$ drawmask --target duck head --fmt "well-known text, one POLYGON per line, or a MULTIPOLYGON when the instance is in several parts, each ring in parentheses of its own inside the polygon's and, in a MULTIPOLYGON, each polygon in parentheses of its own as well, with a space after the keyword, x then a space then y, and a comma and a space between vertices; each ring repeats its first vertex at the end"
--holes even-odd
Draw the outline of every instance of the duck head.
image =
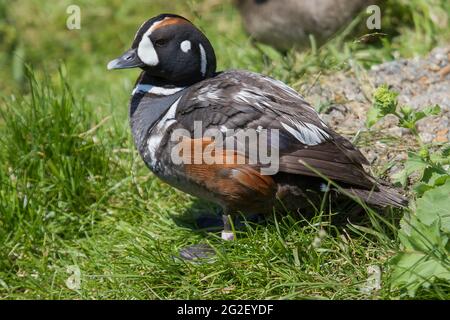
POLYGON ((131 48, 118 58, 113 60, 108 63, 108 70, 117 69, 134 68, 138 67, 144 70, 146 74, 159 80, 174 85, 189 85, 213 76, 216 70, 216 58, 212 45, 203 33, 188 20, 181 16, 170 14, 163 14, 145 21, 138 30, 133 41, 131 48))

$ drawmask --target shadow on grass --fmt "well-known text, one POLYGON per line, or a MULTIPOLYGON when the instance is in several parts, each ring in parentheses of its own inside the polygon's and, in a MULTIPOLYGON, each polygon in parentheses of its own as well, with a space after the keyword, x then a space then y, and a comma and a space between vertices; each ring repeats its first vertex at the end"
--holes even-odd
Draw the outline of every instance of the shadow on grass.
MULTIPOLYGON (((190 229, 195 232, 217 232, 223 230, 223 222, 222 217, 223 211, 221 207, 210 202, 196 198, 188 209, 180 215, 171 215, 171 217, 178 226, 190 229)), ((267 218, 262 215, 247 215, 242 214, 234 216, 233 222, 235 230, 243 230, 245 226, 255 224, 262 225, 269 221, 270 218, 267 218)))
MULTIPOLYGON (((246 215, 242 213, 234 217, 234 229, 243 232, 248 228, 253 228, 275 224, 275 218, 279 221, 286 219, 295 222, 300 227, 306 227, 312 224, 316 224, 332 226, 341 231, 351 225, 360 226, 364 228, 373 228, 377 225, 384 224, 382 220, 389 221, 389 224, 398 228, 400 219, 403 215, 401 210, 389 209, 372 209, 368 210, 352 200, 348 200, 340 203, 333 208, 329 205, 322 208, 311 208, 306 210, 294 212, 285 210, 281 208, 274 209, 274 213, 270 216, 258 215, 246 215)), ((210 202, 195 198, 192 205, 179 215, 170 215, 177 226, 189 229, 197 233, 206 234, 212 232, 219 232, 223 230, 222 211, 221 207, 210 202)))

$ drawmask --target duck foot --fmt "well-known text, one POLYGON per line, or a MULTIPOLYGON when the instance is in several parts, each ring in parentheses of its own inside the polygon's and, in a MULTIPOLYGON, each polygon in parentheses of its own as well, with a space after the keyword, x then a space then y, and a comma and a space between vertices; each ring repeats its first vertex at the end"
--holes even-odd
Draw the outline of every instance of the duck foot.
POLYGON ((201 259, 207 259, 212 257, 216 254, 214 249, 210 246, 206 244, 196 244, 198 245, 193 245, 180 249, 179 254, 182 259, 190 261, 193 261, 201 259))
MULTIPOLYGON (((227 215, 223 215, 222 217, 201 217, 196 220, 197 225, 205 229, 209 228, 214 229, 218 228, 223 227, 221 234, 221 238, 226 241, 231 241, 235 240, 235 236, 232 230, 231 225, 231 217, 227 215)), ((191 261, 210 258, 216 255, 215 250, 210 246, 206 244, 198 244, 182 248, 179 252, 179 256, 184 260, 191 261)), ((259 223, 264 219, 262 215, 253 215, 247 218, 247 222, 248 221, 259 223)), ((240 222, 239 217, 236 217, 235 222, 237 226, 241 228, 244 226, 244 222, 240 222)))
POLYGON ((221 233, 221 238, 226 241, 231 241, 235 239, 234 234, 232 231, 227 231, 223 230, 221 233))
MULTIPOLYGON (((225 228, 224 218, 221 216, 204 215, 199 217, 195 219, 195 224, 197 228, 206 231, 219 231, 225 228)), ((248 215, 244 217, 238 216, 233 217, 233 222, 236 229, 243 229, 246 222, 258 224, 264 223, 265 219, 264 215, 258 214, 251 214, 253 215, 248 215)))

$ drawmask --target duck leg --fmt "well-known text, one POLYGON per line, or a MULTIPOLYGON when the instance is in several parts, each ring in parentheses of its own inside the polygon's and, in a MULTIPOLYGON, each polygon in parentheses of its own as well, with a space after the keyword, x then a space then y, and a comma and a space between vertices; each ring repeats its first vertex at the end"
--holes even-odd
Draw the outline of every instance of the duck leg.
POLYGON ((224 240, 229 241, 234 240, 234 234, 232 230, 231 221, 231 216, 227 214, 223 214, 222 216, 223 224, 223 230, 221 234, 221 238, 224 240))

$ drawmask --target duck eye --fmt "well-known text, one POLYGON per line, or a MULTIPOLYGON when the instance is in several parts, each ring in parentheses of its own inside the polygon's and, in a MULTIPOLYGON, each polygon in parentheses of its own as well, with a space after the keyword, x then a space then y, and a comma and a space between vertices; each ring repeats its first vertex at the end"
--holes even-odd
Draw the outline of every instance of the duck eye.
POLYGON ((159 39, 155 40, 155 42, 154 42, 156 46, 161 47, 165 45, 169 42, 169 40, 164 38, 159 39))

